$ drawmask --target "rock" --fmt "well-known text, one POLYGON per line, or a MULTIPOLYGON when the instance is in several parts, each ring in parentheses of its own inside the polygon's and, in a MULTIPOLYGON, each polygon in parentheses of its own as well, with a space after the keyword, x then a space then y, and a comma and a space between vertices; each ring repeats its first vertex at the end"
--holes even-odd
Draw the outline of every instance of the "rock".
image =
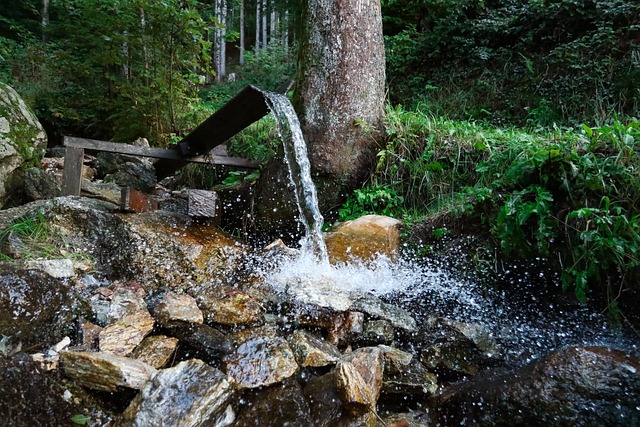
POLYGON ((311 426, 315 425, 311 418, 309 405, 298 382, 288 380, 282 384, 250 392, 243 397, 244 404, 238 410, 239 417, 233 427, 266 426, 311 426))
POLYGON ((0 418, 4 427, 43 426, 63 426, 70 425, 70 418, 75 414, 84 413, 84 410, 73 402, 64 399, 66 387, 55 377, 42 372, 38 365, 29 360, 19 360, 10 358, 0 357, 0 388, 2 396, 0 400, 0 418))
POLYGON ((155 169, 150 161, 146 159, 127 155, 119 155, 108 153, 99 153, 97 167, 99 175, 105 174, 104 181, 108 183, 114 183, 121 187, 131 187, 144 192, 148 192, 152 190, 157 181, 156 178, 155 169), (105 161, 108 157, 113 163, 107 165, 105 161))
POLYGON ((81 326, 82 342, 82 348, 87 351, 97 351, 99 346, 99 335, 103 328, 97 325, 90 322, 86 322, 81 326))
POLYGON ((121 201, 121 193, 122 191, 121 187, 114 183, 110 182, 107 183, 103 182, 95 182, 83 179, 81 183, 81 189, 82 193, 114 204, 119 205, 121 201))
POLYGON ((204 321, 203 313, 199 308, 194 298, 185 294, 176 294, 169 291, 161 300, 154 310, 154 315, 160 325, 166 325, 174 321, 180 321, 188 323, 202 324, 204 321))
POLYGON ((285 340, 279 337, 273 338, 261 337, 246 341, 224 359, 227 374, 234 378, 243 388, 254 388, 274 384, 292 376, 298 371, 298 365, 291 349, 285 340))
POLYGON ((433 329, 446 329, 453 330, 461 334, 474 343, 475 346, 488 358, 500 358, 500 352, 497 343, 491 331, 484 325, 477 323, 466 323, 444 318, 430 318, 426 324, 433 329))
POLYGON ((407 311, 391 304, 386 303, 373 295, 369 294, 365 294, 352 304, 351 309, 361 311, 373 317, 387 320, 396 328, 402 329, 408 332, 413 332, 417 330, 416 321, 407 311))
POLYGON ((133 351, 153 329, 154 325, 154 320, 147 311, 138 311, 119 320, 117 322, 106 327, 99 333, 99 345, 100 351, 112 353, 119 356, 129 356, 133 351))
POLYGON ((147 304, 144 299, 146 292, 137 282, 126 282, 124 283, 115 283, 107 289, 102 289, 100 295, 109 299, 108 310, 103 320, 101 316, 97 316, 99 321, 104 325, 108 323, 112 323, 131 315, 142 311, 147 312, 147 304))
POLYGON ((18 169, 26 163, 37 164, 44 154, 47 142, 46 134, 35 116, 29 109, 19 95, 10 87, 4 83, 0 83, 0 207, 4 206, 11 195, 12 189, 20 187, 16 181, 18 169))
POLYGON ((36 260, 28 260, 24 262, 25 269, 31 269, 43 271, 50 276, 56 278, 70 278, 75 276, 75 269, 72 261, 68 259, 40 259, 36 260))
POLYGON ((382 417, 382 422, 385 427, 432 427, 433 425, 430 418, 427 413, 418 411, 412 411, 414 412, 390 414, 382 417))
POLYGON ((29 348, 33 351, 45 348, 60 341, 66 336, 74 336, 77 319, 81 316, 89 317, 90 313, 88 305, 73 290, 69 281, 52 277, 45 273, 37 270, 27 270, 14 263, 0 263, 0 335, 12 336, 22 342, 24 348, 29 348))
POLYGON ((304 394, 308 400, 312 419, 315 426, 334 426, 339 425, 338 421, 344 412, 342 402, 336 386, 336 381, 335 370, 329 373, 318 377, 311 378, 303 389, 304 394))
POLYGON ((469 425, 572 425, 623 426, 640 425, 640 413, 638 406, 640 391, 640 361, 622 352, 602 347, 575 347, 557 351, 511 372, 479 376, 460 385, 449 387, 434 403, 436 420, 442 425, 457 425, 462 422, 469 425))
POLYGON ((391 259, 395 258, 398 252, 402 222, 393 218, 375 215, 366 215, 351 221, 347 221, 338 225, 326 233, 326 243, 331 263, 344 262, 350 262, 354 260, 371 261, 380 255, 384 255, 391 259))
POLYGON ((196 324, 180 322, 173 322, 165 328, 171 335, 177 337, 182 343, 191 348, 197 356, 208 361, 218 359, 232 350, 231 341, 220 331, 205 324, 196 324))
POLYGON ((343 402, 349 406, 357 414, 364 414, 370 411, 375 412, 377 401, 381 391, 384 368, 384 364, 383 353, 377 347, 367 347, 358 349, 342 358, 338 363, 335 369, 337 389, 343 402))
POLYGON ((179 342, 177 338, 169 337, 163 335, 147 336, 132 353, 132 357, 145 363, 154 368, 158 369, 166 367, 171 361, 175 354, 179 342))
POLYGON ((46 172, 42 169, 35 167, 33 167, 26 170, 24 174, 23 181, 25 195, 28 200, 50 199, 61 195, 61 191, 59 183, 56 181, 55 177, 46 172))
POLYGON ((385 367, 381 392, 387 394, 413 395, 428 394, 432 394, 436 392, 438 387, 436 375, 430 372, 418 361, 409 353, 390 347, 384 345, 379 347, 383 354, 385 362, 385 367))
POLYGON ((341 356, 340 352, 336 347, 319 337, 309 332, 302 330, 296 330, 293 334, 289 341, 297 361, 300 366, 307 367, 321 367, 336 363, 341 356))
POLYGON ((301 282, 287 283, 286 293, 296 302, 302 304, 308 304, 330 309, 336 312, 342 312, 350 309, 355 300, 349 292, 342 289, 335 281, 328 278, 322 278, 311 282, 301 282))
POLYGON ((209 426, 222 427, 231 425, 235 420, 235 414, 231 405, 234 400, 235 392, 234 381, 217 369, 212 367, 197 359, 193 359, 179 363, 175 367, 158 371, 153 377, 141 390, 124 412, 116 426, 159 426, 170 427, 174 426, 187 427, 209 426))
POLYGON ((353 336, 361 334, 363 330, 364 314, 359 312, 350 311, 342 313, 333 317, 333 321, 327 335, 327 340, 334 345, 340 346, 348 344, 353 336))
POLYGON ((81 385, 92 389, 111 392, 115 392, 124 387, 138 390, 155 374, 156 370, 143 362, 105 352, 87 352, 65 351, 60 354, 63 368, 65 374, 76 381, 81 385))
POLYGON ((373 321, 365 322, 363 326, 363 330, 361 335, 357 337, 357 343, 367 345, 388 344, 391 344, 395 337, 395 330, 392 324, 386 320, 375 320, 373 321))
POLYGON ((232 291, 221 297, 207 295, 203 295, 199 297, 198 301, 208 323, 216 323, 224 325, 258 324, 264 322, 263 310, 262 306, 255 301, 252 297, 240 291, 232 291))

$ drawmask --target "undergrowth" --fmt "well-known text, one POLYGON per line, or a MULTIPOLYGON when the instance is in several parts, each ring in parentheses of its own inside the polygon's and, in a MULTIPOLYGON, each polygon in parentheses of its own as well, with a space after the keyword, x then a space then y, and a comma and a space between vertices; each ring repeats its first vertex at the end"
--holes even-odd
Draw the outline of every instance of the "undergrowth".
POLYGON ((615 118, 608 124, 596 127, 585 125, 572 129, 549 128, 529 131, 513 128, 499 129, 485 123, 449 120, 420 110, 406 111, 400 106, 387 111, 387 142, 379 151, 376 169, 369 182, 351 196, 340 211, 341 221, 367 213, 379 213, 415 222, 425 215, 437 216, 445 213, 450 217, 488 230, 505 257, 525 259, 558 254, 564 290, 572 290, 578 300, 586 301, 590 294, 600 292, 606 296, 610 313, 618 313, 618 302, 627 289, 637 286, 640 243, 640 155, 640 125, 636 119, 624 123, 615 118))

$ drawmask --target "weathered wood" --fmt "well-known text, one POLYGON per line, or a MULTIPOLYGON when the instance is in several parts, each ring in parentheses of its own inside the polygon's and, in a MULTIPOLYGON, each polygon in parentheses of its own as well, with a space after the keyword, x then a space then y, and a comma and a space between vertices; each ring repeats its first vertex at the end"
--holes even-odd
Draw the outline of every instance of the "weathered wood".
POLYGON ((136 146, 127 144, 65 136, 64 139, 64 145, 68 148, 79 148, 92 150, 109 152, 162 159, 179 163, 183 166, 188 163, 200 163, 251 169, 259 167, 259 162, 252 160, 236 157, 232 157, 220 155, 209 155, 189 157, 183 157, 177 149, 164 149, 136 146))
POLYGON ((219 209, 220 209, 218 201, 217 193, 213 191, 191 189, 188 193, 188 215, 194 217, 204 217, 213 218, 219 215, 219 209))
POLYGON ((154 211, 158 209, 158 203, 157 199, 151 197, 131 187, 124 187, 121 192, 121 200, 120 207, 123 211, 140 213, 150 211, 154 211))
MULTIPOLYGON (((178 144, 178 148, 183 157, 197 156, 208 152, 214 147, 223 143, 231 137, 269 113, 262 91, 252 86, 248 86, 216 112, 203 122, 189 134, 178 144)), ((162 159, 155 163, 158 180, 168 176, 183 167, 187 163, 162 159)))
POLYGON ((82 173, 84 154, 84 149, 80 147, 67 147, 65 154, 62 186, 62 195, 66 196, 71 195, 76 196, 80 194, 82 173))

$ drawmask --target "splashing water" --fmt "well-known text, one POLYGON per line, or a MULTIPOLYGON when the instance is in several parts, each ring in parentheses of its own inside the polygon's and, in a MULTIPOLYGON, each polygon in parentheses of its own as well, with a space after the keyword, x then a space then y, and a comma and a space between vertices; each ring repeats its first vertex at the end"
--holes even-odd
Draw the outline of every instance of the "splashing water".
POLYGON ((355 295, 370 293, 396 304, 408 310, 419 322, 430 317, 441 316, 469 322, 479 322, 489 327, 496 338, 502 343, 505 356, 515 361, 539 357, 555 349, 569 345, 609 345, 638 351, 635 345, 628 346, 619 335, 607 327, 605 317, 584 308, 554 306, 543 302, 532 304, 537 298, 535 289, 523 289, 523 295, 519 303, 472 280, 460 280, 450 273, 456 266, 443 267, 423 259, 407 256, 393 262, 384 256, 366 264, 356 261, 330 265, 322 232, 323 218, 319 210, 316 189, 312 180, 306 146, 295 111, 286 96, 274 93, 264 92, 267 103, 276 119, 278 131, 283 142, 286 162, 289 168, 289 176, 294 187, 301 222, 305 230, 298 256, 270 266, 260 274, 274 289, 300 296, 307 301, 315 301, 319 294, 332 294, 343 302, 355 295))
POLYGON ((329 265, 327 250, 322 233, 322 228, 324 220, 319 210, 316 189, 311 177, 310 164, 307 153, 307 149, 296 113, 288 98, 284 95, 270 92, 264 92, 268 106, 276 118, 277 128, 284 147, 285 160, 288 166, 290 180, 294 186, 297 205, 300 215, 300 220, 304 227, 305 233, 301 243, 304 252, 310 252, 316 255, 322 264, 329 265))

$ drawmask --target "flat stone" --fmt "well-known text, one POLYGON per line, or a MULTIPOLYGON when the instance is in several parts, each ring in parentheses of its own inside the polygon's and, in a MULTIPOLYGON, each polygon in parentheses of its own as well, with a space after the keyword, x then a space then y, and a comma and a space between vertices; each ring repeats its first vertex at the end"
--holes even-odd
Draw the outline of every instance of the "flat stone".
POLYGON ((377 401, 381 391, 384 368, 383 352, 378 348, 374 347, 366 347, 358 349, 342 358, 338 363, 335 370, 336 376, 337 388, 343 402, 359 413, 365 413, 369 411, 375 411, 377 401))
POLYGON ((181 343, 190 347, 198 353, 198 357, 207 359, 207 361, 217 359, 230 352, 232 347, 230 339, 224 334, 218 330, 206 324, 194 324, 182 322, 172 322, 166 329, 169 334, 178 338, 181 343))
POLYGON ((356 301, 355 301, 352 307, 352 310, 358 310, 377 318, 387 320, 395 327, 410 332, 415 332, 417 329, 416 321, 406 310, 391 304, 386 303, 373 295, 369 294, 366 294, 356 301))
POLYGON ((165 295, 154 310, 154 314, 159 324, 164 325, 174 321, 181 321, 189 323, 202 324, 204 321, 203 313, 199 308, 194 298, 186 294, 177 294, 170 292, 165 295))
POLYGON ((363 332, 357 339, 358 343, 367 345, 390 344, 392 343, 395 337, 395 329, 389 320, 372 320, 374 321, 365 322, 363 326, 363 332))
POLYGON ((47 260, 29 260, 24 262, 25 268, 30 269, 34 269, 42 271, 55 278, 70 278, 75 276, 75 272, 73 262, 69 259, 49 259, 47 260))
POLYGON ((298 368, 293 352, 286 341, 279 337, 273 338, 261 337, 246 341, 224 359, 227 374, 234 378, 243 388, 254 388, 278 383, 296 373, 298 368))
POLYGON ((292 349, 296 357, 297 362, 304 367, 322 367, 336 363, 341 356, 340 351, 333 345, 314 334, 303 330, 296 330, 289 341, 292 349))
POLYGON ((389 394, 412 395, 429 394, 433 394, 438 390, 437 377, 434 373, 428 371, 426 367, 412 356, 412 354, 387 346, 378 346, 383 353, 385 364, 382 389, 382 393, 389 394))
POLYGON ((155 369, 143 362, 105 352, 86 352, 64 351, 60 353, 64 373, 81 385, 92 389, 110 392, 115 392, 122 388, 141 389, 144 384, 156 373, 155 369))
POLYGON ((135 349, 132 354, 132 357, 145 363, 157 369, 167 366, 171 361, 177 349, 179 341, 177 338, 169 337, 163 335, 147 336, 135 349))
POLYGON ((101 351, 111 352, 116 355, 123 356, 130 355, 133 351, 153 329, 154 325, 154 320, 147 311, 139 311, 124 318, 104 328, 99 335, 99 347, 101 351))
POLYGON ((186 427, 209 426, 222 427, 231 425, 235 420, 235 414, 231 405, 234 400, 235 388, 233 379, 229 377, 217 369, 208 365, 200 360, 193 359, 179 363, 175 367, 158 371, 148 383, 144 386, 125 411, 116 426, 141 426, 186 427))

